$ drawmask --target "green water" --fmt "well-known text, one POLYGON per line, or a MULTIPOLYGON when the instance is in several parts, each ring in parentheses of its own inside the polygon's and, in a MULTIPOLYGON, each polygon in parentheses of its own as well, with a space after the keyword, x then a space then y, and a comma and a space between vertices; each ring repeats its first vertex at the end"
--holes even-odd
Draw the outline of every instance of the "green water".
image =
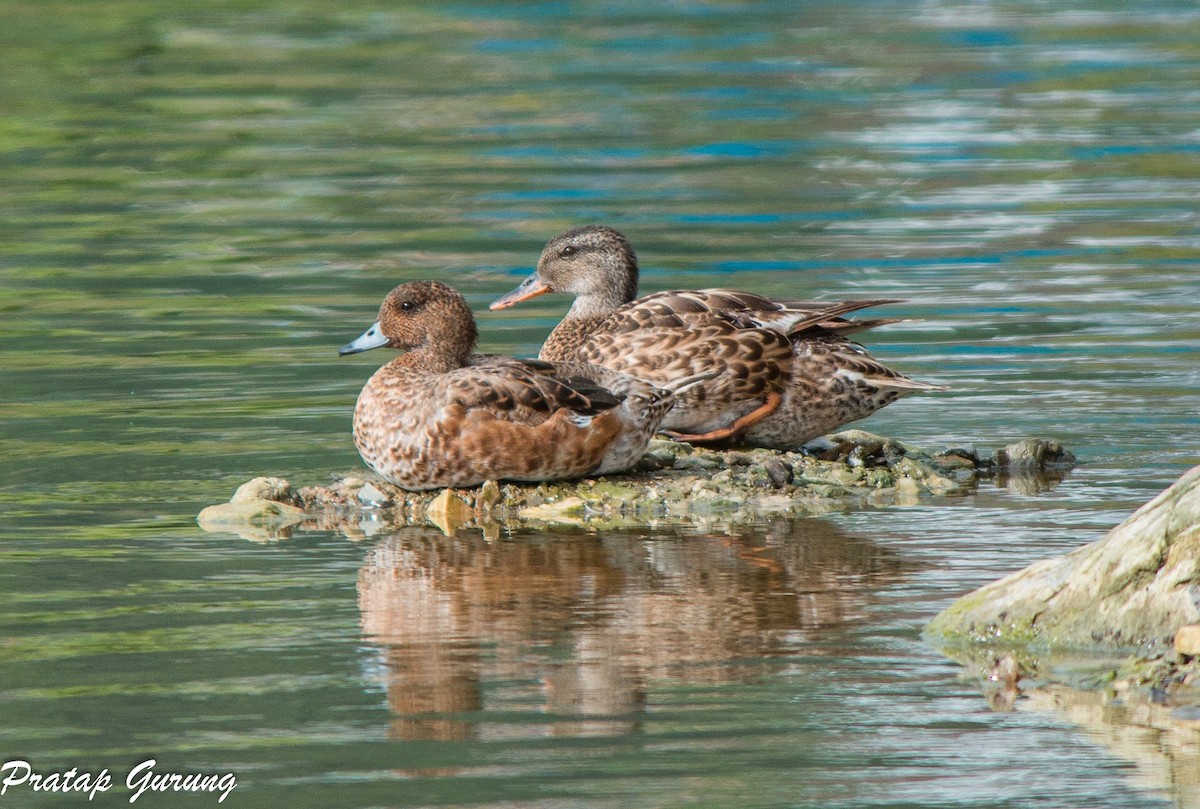
MULTIPOLYGON (((1000 713, 918 636, 922 624, 959 594, 1002 573, 1093 539, 1199 460, 1200 323, 1200 13, 1192 3, 445 3, 81 2, 0 3, 0 674, 0 759, 28 759, 40 771, 110 769, 117 784, 88 805, 129 805, 124 773, 150 757, 165 771, 237 774, 226 806, 784 806, 1113 807, 1198 805, 1194 757, 1162 776, 1154 734, 1134 744, 1028 700, 1000 713), (640 251, 644 290, 727 285, 793 297, 905 297, 888 313, 911 320, 865 336, 874 354, 913 377, 952 385, 950 393, 904 399, 862 425, 922 445, 974 442, 983 452, 1031 435, 1059 438, 1083 464, 1050 492, 987 487, 961 500, 800 520, 633 532, 448 537, 415 528, 354 543, 327 531, 268 545, 198 531, 194 515, 253 475, 278 474, 305 485, 360 466, 348 434, 354 396, 380 358, 336 359, 336 348, 368 326, 383 294, 399 281, 436 277, 458 286, 479 313, 483 350, 532 354, 567 304, 548 297, 503 314, 483 310, 527 273, 545 240, 563 228, 596 220, 622 228, 640 251)), ((0 801, 12 805, 83 806, 88 798, 12 788, 0 801)), ((214 805, 217 797, 144 794, 135 806, 214 805)))

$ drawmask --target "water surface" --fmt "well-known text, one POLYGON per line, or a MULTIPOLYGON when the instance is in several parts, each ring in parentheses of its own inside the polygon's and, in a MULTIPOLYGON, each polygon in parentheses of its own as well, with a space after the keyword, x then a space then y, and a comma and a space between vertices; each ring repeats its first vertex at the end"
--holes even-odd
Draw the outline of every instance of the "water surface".
MULTIPOLYGON (((1191 3, 469 3, 108 3, 4 3, 0 196, 0 556, 0 748, 43 769, 125 770, 149 756, 178 771, 237 772, 233 806, 782 806, 1115 807, 1196 805, 1194 780, 1155 773, 1156 735, 1130 753, 1043 697, 999 713, 918 635, 924 622, 958 595, 1001 574, 1093 539, 1197 461, 1200 313, 1200 14, 1191 3), (337 360, 335 349, 368 325, 383 294, 399 281, 435 277, 454 283, 479 312, 483 350, 532 354, 567 304, 549 297, 499 315, 483 310, 527 273, 544 241, 562 228, 595 220, 625 230, 642 256, 644 290, 727 285, 794 297, 905 297, 888 312, 910 321, 864 336, 877 357, 952 391, 898 402, 862 426, 926 446, 972 442, 985 452, 1029 435, 1058 438, 1081 457, 1082 466, 1050 492, 988 486, 964 499, 803 519, 616 532, 515 532, 495 541, 410 529, 355 544, 330 532, 308 532, 273 545, 199 532, 193 516, 254 474, 281 474, 302 485, 360 466, 348 436, 353 399, 379 357, 337 360)), ((15 805, 72 805, 81 798, 10 792, 15 805)), ((172 796, 145 795, 137 805, 173 805, 172 796)), ((94 801, 127 804, 120 787, 94 801)))

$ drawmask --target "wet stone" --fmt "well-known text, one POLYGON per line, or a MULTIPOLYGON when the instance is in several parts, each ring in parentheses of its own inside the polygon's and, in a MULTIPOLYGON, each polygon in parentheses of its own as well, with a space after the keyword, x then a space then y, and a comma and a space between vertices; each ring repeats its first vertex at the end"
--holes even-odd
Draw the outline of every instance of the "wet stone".
POLYGON ((298 505, 297 499, 293 493, 290 483, 284 479, 276 477, 257 477, 240 486, 229 500, 234 503, 241 502, 267 501, 292 505, 298 505))
POLYGON ((482 485, 476 498, 476 508, 490 508, 500 502, 501 498, 501 492, 498 482, 494 480, 489 480, 482 485))
POLYGON ((775 488, 781 488, 793 482, 794 478, 794 471, 791 465, 784 462, 778 459, 768 459, 763 465, 771 484, 775 488))
POLYGON ((357 494, 357 499, 366 506, 371 507, 379 507, 389 505, 392 499, 372 483, 365 483, 359 490, 357 494))
MULTIPOLYGON (((665 520, 687 522, 719 515, 741 519, 781 513, 810 514, 857 506, 910 505, 935 495, 954 496, 968 493, 985 481, 1025 480, 1012 471, 998 477, 990 456, 981 460, 972 446, 930 451, 858 430, 849 430, 818 440, 794 452, 755 448, 717 449, 655 439, 637 468, 622 475, 534 484, 488 481, 476 489, 456 490, 452 498, 440 492, 408 492, 367 473, 350 474, 326 486, 306 486, 295 491, 284 478, 257 478, 234 494, 255 508, 224 511, 232 517, 215 522, 210 511, 205 522, 214 529, 261 537, 263 515, 284 513, 300 527, 324 530, 339 529, 355 539, 367 536, 364 519, 374 534, 383 527, 433 523, 450 532, 467 525, 495 533, 497 526, 544 522, 602 526, 634 526, 665 520), (237 514, 247 514, 245 534, 239 527, 237 514)), ((1070 455, 1054 442, 1033 441, 1023 453, 1050 463, 1070 455)), ((1054 480, 1039 472, 1036 485, 1053 485, 1054 480)))
POLYGON ((995 455, 996 466, 1009 471, 1022 470, 1043 470, 1055 468, 1074 467, 1077 458, 1057 441, 1031 438, 1011 444, 997 451, 995 455))
POLYGON ((1177 652, 1182 655, 1193 656, 1200 656, 1200 625, 1193 624, 1181 626, 1177 631, 1174 638, 1174 647, 1177 652))
POLYGON ((1183 706, 1176 708, 1172 712, 1172 717, 1178 721, 1195 722, 1200 722, 1200 705, 1192 705, 1190 706, 1183 706))

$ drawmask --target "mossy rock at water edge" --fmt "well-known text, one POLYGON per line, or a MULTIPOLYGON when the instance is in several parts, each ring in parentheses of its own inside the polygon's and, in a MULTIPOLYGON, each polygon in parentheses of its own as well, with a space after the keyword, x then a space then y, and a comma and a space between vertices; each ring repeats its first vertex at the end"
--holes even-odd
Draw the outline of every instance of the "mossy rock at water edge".
POLYGON ((1060 557, 1043 560, 964 596, 931 621, 926 632, 949 655, 992 678, 1000 661, 1006 661, 1013 681, 1023 676, 1094 686, 1147 686, 1162 692, 1188 690, 1195 701, 1200 699, 1200 466, 1196 467, 1097 541, 1060 557))
POLYGON ((1076 459, 1057 442, 1030 438, 982 458, 973 447, 957 447, 931 452, 855 429, 830 436, 793 453, 762 449, 711 449, 668 441, 654 440, 636 469, 623 475, 536 484, 489 482, 472 489, 410 493, 365 473, 349 474, 330 484, 295 488, 282 478, 257 478, 240 487, 229 503, 206 508, 198 518, 203 529, 236 533, 250 539, 266 540, 286 537, 295 529, 338 530, 352 537, 364 537, 395 526, 432 523, 449 533, 462 526, 477 526, 494 533, 502 526, 526 524, 585 524, 599 527, 746 518, 777 513, 812 514, 866 505, 912 505, 933 497, 961 495, 973 491, 984 478, 1037 490, 1058 483, 1076 459), (1010 465, 1008 459, 1037 456, 1037 463, 1010 465))

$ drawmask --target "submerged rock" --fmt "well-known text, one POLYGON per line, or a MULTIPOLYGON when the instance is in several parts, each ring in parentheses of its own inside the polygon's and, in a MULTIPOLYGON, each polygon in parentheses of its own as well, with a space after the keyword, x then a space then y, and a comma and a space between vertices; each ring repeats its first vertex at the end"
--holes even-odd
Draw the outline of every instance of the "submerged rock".
MULTIPOLYGON (((254 483, 252 500, 259 511, 248 511, 248 531, 239 530, 235 511, 227 511, 219 522, 207 508, 201 523, 207 530, 236 532, 255 539, 284 538, 301 522, 306 529, 335 529, 353 537, 368 536, 392 526, 433 523, 448 534, 467 524, 495 531, 499 525, 523 523, 583 524, 604 526, 691 521, 781 513, 818 513, 860 506, 914 504, 930 497, 964 495, 995 474, 995 464, 969 449, 951 448, 936 453, 858 430, 849 430, 820 440, 801 451, 758 449, 721 450, 655 439, 635 471, 619 476, 535 484, 488 482, 475 489, 434 492, 408 492, 382 480, 347 476, 329 485, 304 487, 293 493, 287 482, 273 477, 274 484, 254 483), (274 492, 290 509, 287 520, 272 522, 262 515, 274 492)), ((1032 469, 1027 473, 1035 479, 1042 473, 1032 469)))

